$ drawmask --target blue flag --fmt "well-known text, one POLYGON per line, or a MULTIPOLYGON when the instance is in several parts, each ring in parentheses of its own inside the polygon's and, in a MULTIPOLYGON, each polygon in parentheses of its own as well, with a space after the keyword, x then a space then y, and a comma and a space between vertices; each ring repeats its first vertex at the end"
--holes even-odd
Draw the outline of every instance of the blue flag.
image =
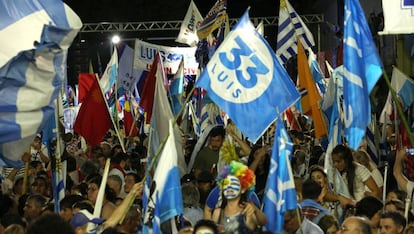
POLYGON ((42 131, 46 122, 54 112, 54 101, 57 97, 59 88, 61 88, 66 72, 66 63, 67 51, 82 24, 78 16, 60 0, 51 0, 46 3, 36 0, 24 0, 20 1, 0 1, 0 40, 4 45, 0 53, 0 165, 19 167, 23 165, 20 159, 23 153, 28 148, 36 133, 42 131))
POLYGON ((266 225, 266 229, 274 233, 279 233, 282 231, 284 222, 284 214, 287 210, 291 210, 297 208, 297 200, 293 174, 290 165, 290 161, 289 159, 292 153, 293 144, 290 139, 282 121, 278 118, 276 125, 276 130, 275 134, 270 168, 267 180, 266 190, 264 200, 264 212, 268 220, 266 225))
POLYGON ((345 136, 350 147, 356 150, 359 146, 362 139, 365 135, 366 128, 370 122, 370 103, 369 94, 379 79, 382 73, 382 64, 379 57, 374 43, 363 11, 358 0, 345 0, 344 42, 344 57, 343 61, 344 69, 344 78, 343 83, 345 123, 345 136))
POLYGON ((299 99, 300 96, 289 76, 277 60, 272 48, 268 45, 265 39, 256 31, 254 26, 249 19, 247 10, 237 24, 232 32, 230 32, 207 65, 196 84, 197 85, 207 90, 209 96, 220 108, 226 112, 243 134, 249 138, 251 142, 256 142, 271 123, 278 117, 278 113, 282 112, 299 99))

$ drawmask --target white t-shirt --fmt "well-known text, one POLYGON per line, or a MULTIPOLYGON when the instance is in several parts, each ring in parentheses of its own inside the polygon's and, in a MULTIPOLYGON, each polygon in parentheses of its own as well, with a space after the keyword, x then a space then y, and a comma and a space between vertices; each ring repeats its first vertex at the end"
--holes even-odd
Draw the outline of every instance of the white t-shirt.
MULTIPOLYGON (((353 196, 356 201, 358 201, 362 199, 365 195, 365 191, 366 191, 364 182, 368 180, 371 176, 371 172, 365 167, 358 163, 355 163, 355 169, 354 188, 354 192, 353 196)), ((344 178, 344 180, 346 184, 348 183, 347 178, 347 172, 342 175, 344 178)))

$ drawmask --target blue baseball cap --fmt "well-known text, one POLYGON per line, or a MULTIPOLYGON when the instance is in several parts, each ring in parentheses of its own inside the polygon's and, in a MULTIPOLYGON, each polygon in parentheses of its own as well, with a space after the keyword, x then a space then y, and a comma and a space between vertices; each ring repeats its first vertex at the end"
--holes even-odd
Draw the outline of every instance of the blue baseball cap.
POLYGON ((83 209, 78 212, 74 214, 70 222, 73 228, 81 227, 90 222, 91 223, 99 225, 103 223, 104 221, 104 219, 100 218, 94 218, 92 214, 88 211, 85 209, 83 209))

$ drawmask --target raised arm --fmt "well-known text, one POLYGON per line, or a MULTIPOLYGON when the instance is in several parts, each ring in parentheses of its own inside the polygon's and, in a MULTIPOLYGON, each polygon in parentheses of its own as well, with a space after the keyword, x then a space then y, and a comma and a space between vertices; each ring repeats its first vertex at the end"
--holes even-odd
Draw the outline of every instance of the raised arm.
POLYGON ((393 169, 393 173, 399 187, 399 188, 407 193, 407 186, 408 180, 403 173, 402 166, 403 168, 403 160, 404 160, 406 156, 405 147, 397 152, 393 169))

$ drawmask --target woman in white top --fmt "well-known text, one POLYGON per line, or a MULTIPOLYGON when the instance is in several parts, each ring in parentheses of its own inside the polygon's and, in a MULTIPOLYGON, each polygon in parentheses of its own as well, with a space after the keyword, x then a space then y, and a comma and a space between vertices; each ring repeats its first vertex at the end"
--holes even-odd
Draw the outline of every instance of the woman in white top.
POLYGON ((383 189, 383 183, 384 185, 383 177, 381 173, 378 169, 375 164, 370 157, 366 151, 362 149, 358 149, 354 154, 354 160, 367 168, 371 173, 371 175, 381 192, 383 189))
POLYGON ((379 189, 371 175, 370 171, 366 168, 360 164, 354 161, 351 149, 344 145, 339 144, 335 147, 332 152, 332 157, 333 165, 341 174, 346 184, 351 195, 357 201, 361 200, 365 196, 370 195, 375 197, 380 198, 381 194, 379 189), (366 186, 369 190, 364 187, 366 186))

